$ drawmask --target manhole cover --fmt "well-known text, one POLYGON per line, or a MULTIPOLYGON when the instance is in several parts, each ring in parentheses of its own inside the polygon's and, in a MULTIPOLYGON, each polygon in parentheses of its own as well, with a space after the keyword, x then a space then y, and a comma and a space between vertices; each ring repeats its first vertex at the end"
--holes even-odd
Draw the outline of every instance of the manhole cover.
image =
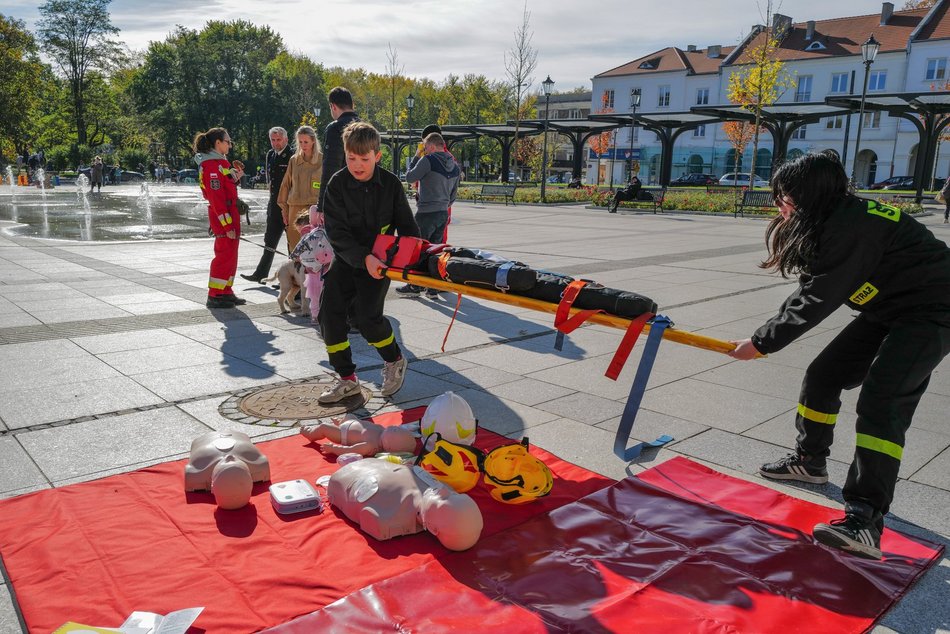
POLYGON ((372 397, 372 392, 363 385, 360 393, 331 405, 322 405, 318 403, 318 397, 330 383, 330 379, 323 379, 246 391, 224 401, 219 408, 219 412, 225 417, 245 423, 256 424, 293 423, 297 421, 306 421, 339 415, 362 408, 372 397))

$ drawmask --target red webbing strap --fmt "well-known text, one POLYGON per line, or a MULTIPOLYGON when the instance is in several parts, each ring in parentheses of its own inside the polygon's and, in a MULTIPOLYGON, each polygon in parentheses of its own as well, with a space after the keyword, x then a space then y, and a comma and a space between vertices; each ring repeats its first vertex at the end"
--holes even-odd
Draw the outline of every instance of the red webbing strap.
POLYGON ((554 325, 557 330, 563 333, 569 333, 577 328, 594 314, 606 312, 600 309, 583 310, 568 318, 573 303, 579 294, 581 290, 588 282, 584 280, 573 280, 567 287, 563 293, 556 312, 554 325))
POLYGON ((605 373, 606 377, 616 381, 646 323, 655 316, 653 313, 645 313, 631 321, 605 373))
POLYGON ((441 352, 445 352, 445 345, 450 332, 453 325, 456 319, 457 315, 462 299, 462 294, 458 292, 456 306, 451 320, 444 337, 441 348, 441 352))

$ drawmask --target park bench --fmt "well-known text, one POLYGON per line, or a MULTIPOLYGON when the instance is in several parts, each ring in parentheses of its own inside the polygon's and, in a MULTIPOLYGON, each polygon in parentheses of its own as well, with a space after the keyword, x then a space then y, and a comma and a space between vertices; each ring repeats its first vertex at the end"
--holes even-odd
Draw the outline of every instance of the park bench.
POLYGON ((744 215, 744 210, 748 208, 774 211, 776 207, 772 192, 767 190, 747 190, 743 191, 742 197, 738 200, 735 208, 734 217, 740 215, 744 215))
POLYGON ((473 203, 477 202, 481 199, 492 198, 504 198, 506 207, 509 199, 514 206, 514 197, 516 186, 504 184, 483 184, 479 192, 473 194, 473 203))
POLYGON ((667 189, 666 187, 659 187, 647 186, 641 188, 638 198, 635 202, 642 203, 648 203, 652 204, 654 215, 658 209, 663 212, 663 205, 667 189))

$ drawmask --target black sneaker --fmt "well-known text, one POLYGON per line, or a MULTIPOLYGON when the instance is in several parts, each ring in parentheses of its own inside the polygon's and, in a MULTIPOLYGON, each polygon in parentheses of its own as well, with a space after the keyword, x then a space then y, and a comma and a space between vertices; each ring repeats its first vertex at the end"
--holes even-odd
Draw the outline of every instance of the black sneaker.
POLYGON ((403 286, 398 288, 397 288, 395 292, 406 296, 414 295, 418 295, 422 292, 422 287, 418 287, 411 284, 407 284, 403 286))
POLYGON ((862 558, 877 560, 881 559, 880 541, 883 522, 879 523, 853 514, 847 514, 844 518, 826 523, 816 524, 813 529, 813 536, 821 544, 851 553, 862 558))
POLYGON ((236 304, 232 302, 219 296, 208 296, 206 303, 206 307, 211 309, 224 308, 234 308, 236 304))
POLYGON ((230 302, 234 305, 245 305, 248 301, 233 294, 226 295, 219 296, 219 298, 230 302))
POLYGON ((430 299, 438 299, 440 295, 439 296, 439 291, 434 289, 428 289, 425 293, 426 297, 430 299))
POLYGON ((806 457, 795 454, 789 454, 784 459, 762 465, 759 472, 764 477, 776 480, 791 480, 814 484, 824 484, 828 482, 828 475, 826 465, 817 466, 806 457))

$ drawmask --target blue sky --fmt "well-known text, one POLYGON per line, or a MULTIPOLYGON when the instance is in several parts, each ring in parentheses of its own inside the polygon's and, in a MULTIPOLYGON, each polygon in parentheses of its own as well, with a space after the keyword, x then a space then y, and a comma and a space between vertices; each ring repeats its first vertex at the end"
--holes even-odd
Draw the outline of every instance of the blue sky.
MULTIPOLYGON (((176 24, 198 29, 210 19, 245 19, 257 24, 266 24, 282 35, 288 48, 329 66, 362 67, 372 72, 386 72, 388 45, 394 46, 407 75, 440 81, 450 74, 478 73, 500 81, 505 78, 504 53, 513 46, 514 32, 521 22, 522 4, 519 0, 359 0, 284 0, 278 3, 255 0, 159 0, 114 0, 110 6, 113 24, 121 29, 120 38, 134 49, 143 50, 151 40, 163 40, 176 24)), ((533 89, 549 74, 556 82, 555 90, 590 86, 591 76, 667 46, 735 45, 762 17, 765 0, 673 0, 666 2, 646 0, 528 0, 538 60, 533 89)), ((774 10, 792 17, 795 22, 880 13, 882 3, 876 0, 784 0, 774 10)), ((24 20, 30 29, 36 24, 38 0, 0 0, 0 13, 24 20)), ((895 0, 898 11, 904 0, 895 0)))

